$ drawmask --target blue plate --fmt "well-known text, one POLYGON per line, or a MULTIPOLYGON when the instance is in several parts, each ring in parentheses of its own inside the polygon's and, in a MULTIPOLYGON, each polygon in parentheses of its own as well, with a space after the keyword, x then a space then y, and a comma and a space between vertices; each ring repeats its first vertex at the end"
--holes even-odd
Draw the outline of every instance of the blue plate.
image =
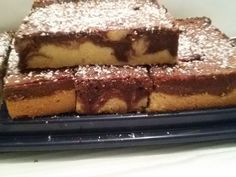
POLYGON ((4 105, 0 115, 1 119, 0 124, 0 152, 13 151, 27 151, 50 150, 80 149, 103 148, 124 147, 145 145, 183 143, 223 140, 231 140, 236 138, 236 108, 230 108, 194 111, 156 114, 127 114, 86 116, 71 114, 67 114, 50 117, 40 117, 36 119, 21 120, 11 121, 4 105))

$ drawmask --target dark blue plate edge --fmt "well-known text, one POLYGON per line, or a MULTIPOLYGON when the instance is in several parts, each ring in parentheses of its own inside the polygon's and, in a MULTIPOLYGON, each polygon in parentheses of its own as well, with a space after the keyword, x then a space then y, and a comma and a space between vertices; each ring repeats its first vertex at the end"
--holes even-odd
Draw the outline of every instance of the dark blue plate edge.
POLYGON ((62 150, 85 149, 115 148, 122 147, 157 145, 182 144, 185 143, 194 143, 214 141, 231 140, 236 140, 236 123, 220 124, 221 123, 209 126, 202 126, 181 128, 163 129, 157 129, 132 132, 124 132, 120 131, 112 132, 90 133, 82 134, 84 133, 62 134, 46 134, 30 135, 4 136, 0 136, 0 152, 23 151, 41 151, 62 150))

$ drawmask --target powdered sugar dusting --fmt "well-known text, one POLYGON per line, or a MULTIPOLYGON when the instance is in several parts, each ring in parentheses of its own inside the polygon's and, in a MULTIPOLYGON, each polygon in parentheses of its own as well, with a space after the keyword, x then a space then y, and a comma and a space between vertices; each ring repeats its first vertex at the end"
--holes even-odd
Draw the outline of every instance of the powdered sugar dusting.
POLYGON ((76 70, 75 76, 78 77, 85 79, 99 80, 110 79, 116 79, 133 78, 148 77, 148 73, 146 68, 144 67, 140 67, 124 66, 120 67, 116 66, 102 66, 97 65, 93 66, 90 66, 78 67, 76 70))
POLYGON ((152 29, 153 27, 164 28, 173 28, 173 19, 167 13, 166 9, 159 5, 157 1, 149 0, 99 0, 95 1, 79 1, 78 3, 74 2, 60 3, 62 4, 55 3, 50 5, 43 8, 37 8, 33 10, 29 16, 24 19, 24 22, 17 33, 17 37, 29 35, 36 33, 40 33, 44 36, 53 33, 63 32, 66 33, 96 32, 98 30, 102 31, 107 30, 120 29, 124 29, 143 28, 152 29))
MULTIPOLYGON (((185 51, 190 51, 190 53, 195 54, 199 54, 202 58, 203 61, 199 63, 201 63, 208 64, 212 66, 215 65, 215 68, 219 68, 219 70, 223 69, 232 68, 232 67, 236 68, 236 48, 232 47, 232 44, 230 40, 221 32, 212 25, 211 24, 210 20, 206 18, 201 18, 203 19, 193 20, 189 19, 190 24, 186 25, 187 23, 182 25, 185 30, 184 34, 180 36, 180 46, 179 53, 180 57, 186 55, 185 51), (185 50, 187 45, 188 46, 190 47, 190 50, 185 50), (189 42, 185 41, 189 40, 189 42), (187 38, 187 40, 184 39, 187 38)), ((180 24, 181 26, 181 21, 180 24)), ((213 68, 208 68, 211 69, 213 68)))
POLYGON ((2 65, 3 62, 6 58, 8 54, 9 48, 11 41, 11 36, 7 33, 0 33, 0 64, 2 65))
POLYGON ((166 66, 161 68, 155 67, 151 70, 152 74, 158 75, 161 77, 168 75, 176 77, 176 75, 181 76, 185 76, 190 75, 194 76, 201 75, 207 76, 208 75, 223 74, 232 73, 232 72, 236 73, 236 47, 233 47, 231 41, 221 32, 213 26, 208 18, 194 18, 190 19, 182 20, 177 20, 180 26, 180 29, 184 32, 180 35, 179 44, 179 61, 177 66, 171 67, 166 66))

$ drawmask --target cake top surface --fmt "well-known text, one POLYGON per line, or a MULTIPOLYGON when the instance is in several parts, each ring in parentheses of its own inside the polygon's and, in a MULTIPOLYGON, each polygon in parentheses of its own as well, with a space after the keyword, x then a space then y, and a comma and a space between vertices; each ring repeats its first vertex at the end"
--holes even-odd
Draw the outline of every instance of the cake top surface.
POLYGON ((19 57, 14 48, 12 50, 9 56, 8 63, 7 71, 5 79, 4 79, 6 86, 11 86, 28 84, 39 83, 48 82, 46 81, 52 82, 56 82, 59 80, 61 80, 71 78, 73 77, 73 73, 72 69, 65 69, 45 70, 25 71, 20 71, 19 66, 18 68, 19 62, 19 57))
POLYGON ((124 66, 120 67, 116 66, 101 66, 95 65, 97 66, 87 66, 79 67, 76 69, 75 76, 84 80, 104 80, 123 79, 129 79, 148 78, 148 72, 146 68, 144 67, 140 67, 124 66))
POLYGON ((179 43, 179 60, 178 65, 172 67, 168 66, 158 67, 152 67, 151 74, 156 76, 160 78, 166 79, 165 76, 170 76, 174 77, 181 76, 179 77, 188 76, 207 76, 211 75, 236 73, 236 48, 227 36, 218 29, 212 25, 210 19, 203 17, 201 18, 193 18, 177 20, 177 23, 183 32, 180 36, 179 43))
POLYGON ((25 18, 17 33, 17 37, 29 36, 39 34, 43 36, 57 33, 62 34, 73 33, 90 33, 94 32, 124 29, 135 29, 142 28, 151 30, 155 28, 161 29, 162 28, 166 28, 171 29, 174 25, 173 19, 164 7, 158 4, 157 0, 86 0, 86 1, 54 3, 44 7, 40 7, 32 9, 31 13, 25 18))

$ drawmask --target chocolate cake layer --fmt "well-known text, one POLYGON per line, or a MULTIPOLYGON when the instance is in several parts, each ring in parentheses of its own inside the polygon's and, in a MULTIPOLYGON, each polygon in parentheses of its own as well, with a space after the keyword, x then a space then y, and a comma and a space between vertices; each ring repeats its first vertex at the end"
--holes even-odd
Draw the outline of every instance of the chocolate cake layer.
POLYGON ((180 36, 179 45, 179 60, 177 65, 173 67, 167 66, 162 67, 154 66, 150 69, 150 75, 154 83, 154 91, 150 97, 150 106, 149 110, 154 111, 162 111, 190 109, 200 108, 229 106, 236 105, 236 49, 232 44, 228 37, 212 25, 210 19, 206 18, 190 18, 192 19, 176 20, 183 32, 180 36))
POLYGON ((84 67, 80 67, 76 69, 75 77, 76 79, 77 105, 77 112, 87 114, 108 113, 135 112, 140 111, 144 111, 147 106, 148 102, 148 98, 149 94, 152 89, 152 83, 148 75, 147 69, 143 67, 135 67, 125 66, 121 67, 109 66, 86 66, 84 67))
POLYGON ((128 64, 134 65, 145 64, 152 64, 175 63, 177 54, 179 31, 173 19, 164 7, 160 5, 154 0, 101 0, 95 1, 82 1, 74 2, 54 3, 41 8, 35 8, 23 22, 16 34, 16 39, 15 46, 21 60, 20 65, 22 69, 37 68, 58 68, 67 66, 71 66, 93 64, 121 65, 128 64))
POLYGON ((28 117, 33 117, 37 116, 55 114, 67 112, 71 112, 75 111, 75 91, 73 77, 73 73, 72 69, 50 70, 25 72, 21 72, 19 68, 18 69, 19 59, 18 54, 13 50, 10 54, 8 63, 8 67, 6 75, 4 79, 4 98, 6 102, 10 116, 13 118, 28 117))

